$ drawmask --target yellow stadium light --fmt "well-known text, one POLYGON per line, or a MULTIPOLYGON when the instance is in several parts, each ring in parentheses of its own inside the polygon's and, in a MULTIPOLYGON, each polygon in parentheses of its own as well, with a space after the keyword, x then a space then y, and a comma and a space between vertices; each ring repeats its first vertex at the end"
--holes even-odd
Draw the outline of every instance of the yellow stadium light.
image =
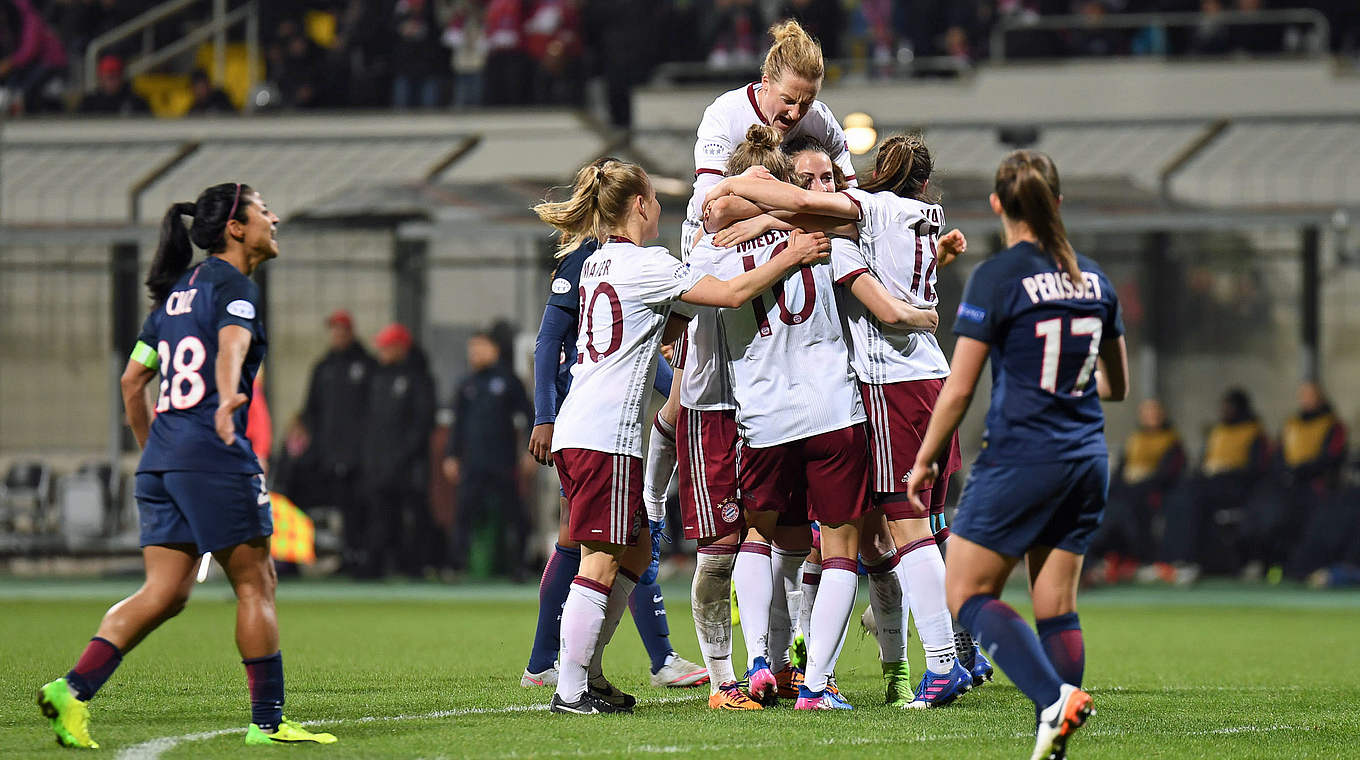
POLYGON ((852 154, 861 155, 870 151, 877 144, 877 133, 873 125, 873 120, 868 114, 857 112, 847 116, 844 122, 844 129, 849 150, 852 154))

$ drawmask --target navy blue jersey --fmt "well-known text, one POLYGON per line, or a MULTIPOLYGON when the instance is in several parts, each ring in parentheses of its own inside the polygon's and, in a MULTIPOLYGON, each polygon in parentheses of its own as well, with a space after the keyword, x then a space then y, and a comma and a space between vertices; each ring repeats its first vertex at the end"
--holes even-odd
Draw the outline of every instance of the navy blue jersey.
MULTIPOLYGON (((588 239, 561 259, 553 275, 550 288, 551 292, 547 304, 565 309, 575 318, 580 308, 578 289, 582 265, 600 246, 594 239, 588 239)), ((574 328, 564 339, 562 345, 562 360, 557 368, 556 377, 557 395, 555 411, 559 411, 570 385, 572 367, 576 364, 577 336, 574 328)))
POLYGON ((1101 340, 1114 340, 1125 333, 1117 298, 1110 281, 1092 259, 1077 255, 1084 282, 1075 284, 1039 247, 1024 241, 982 263, 972 272, 964 291, 954 328, 956 333, 991 345, 992 393, 980 463, 1015 464, 1058 461, 1107 454, 1103 414, 1094 376, 1101 340))
POLYGON ((250 397, 254 378, 265 354, 265 332, 259 313, 259 288, 231 264, 217 257, 210 257, 181 277, 164 303, 148 316, 137 339, 157 351, 161 380, 155 418, 137 472, 186 471, 260 473, 260 466, 245 435, 249 403, 242 406, 233 414, 237 440, 231 447, 222 443, 214 428, 214 417, 219 401, 215 373, 219 329, 234 324, 250 330, 253 339, 243 364, 238 391, 250 397))

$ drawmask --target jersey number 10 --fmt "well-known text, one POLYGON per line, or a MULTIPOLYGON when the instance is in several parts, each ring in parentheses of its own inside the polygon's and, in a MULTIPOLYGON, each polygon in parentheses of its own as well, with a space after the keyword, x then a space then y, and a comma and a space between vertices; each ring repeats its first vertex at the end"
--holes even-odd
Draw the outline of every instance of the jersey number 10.
MULTIPOLYGON (((1035 323, 1035 336, 1044 341, 1041 369, 1040 387, 1050 393, 1057 394, 1058 369, 1063 333, 1063 318, 1052 318, 1035 323)), ((1079 317, 1070 320, 1070 331, 1073 336, 1091 336, 1088 353, 1079 371, 1069 395, 1081 397, 1096 365, 1103 326, 1101 319, 1096 317, 1079 317)))
MULTIPOLYGON (((773 288, 781 322, 791 326, 803 323, 813 312, 816 302, 816 282, 810 266, 803 266, 799 270, 803 285, 804 301, 799 311, 795 313, 788 310, 783 282, 776 283, 773 288)), ((767 311, 762 297, 758 296, 752 301, 752 305, 761 336, 767 337, 772 334, 767 311)), ((753 255, 742 256, 743 269, 749 272, 757 267, 753 255)), ((769 258, 777 257, 787 246, 787 240, 775 246, 769 258)))
POLYGON ((200 372, 207 358, 207 351, 200 339, 194 336, 187 336, 180 340, 172 353, 167 341, 159 341, 157 350, 162 378, 156 412, 163 413, 172 408, 179 410, 189 409, 202 401, 206 393, 206 384, 200 372))

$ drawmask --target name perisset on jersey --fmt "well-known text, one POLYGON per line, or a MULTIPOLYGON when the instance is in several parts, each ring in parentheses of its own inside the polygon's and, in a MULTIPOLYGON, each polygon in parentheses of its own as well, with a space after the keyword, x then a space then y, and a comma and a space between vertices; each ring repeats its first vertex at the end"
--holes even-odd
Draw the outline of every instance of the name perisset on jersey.
POLYGON ((1083 271, 1082 276, 1084 286, 1079 288, 1073 283, 1067 272, 1043 272, 1022 278, 1022 284, 1032 303, 1037 304, 1043 301, 1066 300, 1100 300, 1102 296, 1099 279, 1094 273, 1083 271))

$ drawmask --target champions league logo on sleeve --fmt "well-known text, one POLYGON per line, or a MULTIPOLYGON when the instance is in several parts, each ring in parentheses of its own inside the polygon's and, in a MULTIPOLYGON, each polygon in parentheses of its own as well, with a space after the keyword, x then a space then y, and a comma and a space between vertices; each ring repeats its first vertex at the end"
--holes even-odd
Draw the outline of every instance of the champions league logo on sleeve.
POLYGON ((982 324, 986 317, 986 311, 982 308, 965 303, 960 303, 957 312, 957 317, 982 324))
POLYGON ((571 284, 566 278, 555 278, 551 284, 551 292, 559 295, 568 293, 572 288, 571 284))
POLYGON ((250 301, 237 299, 227 304, 226 311, 230 314, 243 319, 255 319, 256 311, 254 306, 250 301))

